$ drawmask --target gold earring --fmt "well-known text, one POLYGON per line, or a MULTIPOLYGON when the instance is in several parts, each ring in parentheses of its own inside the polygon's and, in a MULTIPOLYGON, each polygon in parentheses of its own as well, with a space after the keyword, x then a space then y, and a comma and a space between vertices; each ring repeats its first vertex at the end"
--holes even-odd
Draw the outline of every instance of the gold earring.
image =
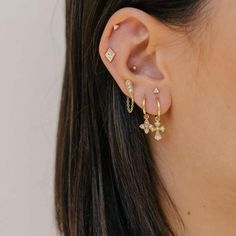
POLYGON ((117 25, 116 23, 113 27, 113 30, 116 31, 119 27, 118 23, 117 25))
POLYGON ((108 49, 105 54, 105 55, 109 62, 112 62, 116 54, 111 48, 108 48, 108 49))
POLYGON ((157 95, 160 93, 159 89, 157 88, 156 87, 153 91, 154 94, 157 95))
POLYGON ((146 99, 144 96, 143 101, 143 105, 142 103, 143 107, 144 121, 144 123, 139 126, 140 128, 144 130, 145 134, 148 134, 149 132, 152 128, 152 126, 149 121, 149 116, 146 112, 146 99))
POLYGON ((131 98, 131 102, 130 103, 130 99, 127 95, 127 102, 126 100, 127 105, 127 109, 129 113, 133 113, 132 112, 134 108, 134 103, 133 88, 133 84, 130 80, 126 80, 125 83, 126 88, 131 98))
MULTIPOLYGON (((116 54, 112 48, 108 48, 105 54, 105 57, 109 60, 107 61, 112 62, 116 54)), ((117 25, 116 23, 113 27, 113 30, 116 31, 119 27, 118 23, 117 25)))
POLYGON ((151 131, 153 132, 157 132, 155 134, 155 139, 158 141, 162 139, 161 132, 162 134, 165 130, 165 128, 162 124, 161 126, 161 107, 160 102, 158 98, 156 98, 158 111, 157 110, 157 115, 155 117, 155 121, 154 126, 151 127, 151 131))

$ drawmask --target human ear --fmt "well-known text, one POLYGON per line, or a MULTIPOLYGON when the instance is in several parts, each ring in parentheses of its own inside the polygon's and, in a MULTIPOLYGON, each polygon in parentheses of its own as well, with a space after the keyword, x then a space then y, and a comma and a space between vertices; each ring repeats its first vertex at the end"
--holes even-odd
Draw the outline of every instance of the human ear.
POLYGON ((143 99, 145 96, 146 102, 146 112, 153 115, 157 115, 157 105, 156 101, 158 89, 158 97, 161 107, 161 114, 167 113, 171 105, 171 99, 170 82, 166 74, 162 58, 162 52, 161 48, 169 36, 169 29, 162 23, 152 16, 142 11, 135 8, 122 8, 112 15, 105 28, 99 44, 99 52, 102 60, 110 73, 124 94, 130 96, 125 85, 126 80, 130 80, 132 82, 134 89, 134 102, 142 109, 143 99))

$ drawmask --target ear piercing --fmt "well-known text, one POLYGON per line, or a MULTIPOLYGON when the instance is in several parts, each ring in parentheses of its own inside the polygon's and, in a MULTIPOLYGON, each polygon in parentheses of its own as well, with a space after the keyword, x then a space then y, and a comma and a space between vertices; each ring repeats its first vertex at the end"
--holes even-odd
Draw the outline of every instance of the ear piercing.
POLYGON ((140 128, 144 130, 145 134, 148 134, 149 132, 152 128, 152 126, 149 121, 149 116, 146 112, 146 100, 145 96, 144 96, 142 104, 143 108, 144 119, 144 123, 139 126, 140 128))
MULTIPOLYGON (((116 54, 112 48, 108 48, 105 54, 105 57, 109 60, 107 61, 112 62, 116 54)), ((115 24, 114 26, 113 24, 113 29, 114 31, 118 30, 120 26, 119 24, 115 24)), ((137 69, 137 68, 134 64, 132 67, 133 72, 134 71, 138 70, 137 69)))
POLYGON ((157 111, 157 115, 155 117, 155 121, 154 126, 151 127, 151 131, 153 132, 157 132, 155 134, 155 139, 158 141, 162 139, 161 133, 164 133, 165 129, 166 128, 162 125, 161 124, 161 110, 160 103, 158 98, 156 98, 157 106, 158 110, 157 111))
POLYGON ((116 31, 119 27, 118 23, 117 25, 116 23, 113 27, 113 30, 116 31))
POLYGON ((108 48, 108 49, 105 54, 105 57, 109 60, 107 61, 112 62, 116 54, 111 48, 108 48))
POLYGON ((126 100, 127 109, 129 113, 133 113, 132 112, 134 108, 134 101, 133 88, 133 84, 130 80, 126 80, 125 83, 126 88, 131 98, 131 102, 130 99, 127 95, 127 102, 126 100))
MULTIPOLYGON (((161 133, 163 133, 165 132, 165 128, 161 123, 161 107, 160 102, 158 97, 156 98, 157 108, 157 113, 155 116, 155 122, 154 124, 150 124, 149 120, 149 116, 146 112, 146 108, 145 107, 146 101, 144 96, 143 101, 143 107, 144 119, 144 123, 139 126, 140 128, 144 130, 145 134, 147 134, 150 132, 148 131, 155 132, 155 136, 154 138, 158 141, 162 139, 161 133)), ((157 87, 153 91, 154 94, 159 94, 160 92, 157 87)))
POLYGON ((153 91, 154 94, 157 95, 160 93, 158 89, 159 88, 155 88, 153 91))
MULTIPOLYGON (((116 54, 112 48, 108 48, 105 54, 105 57, 109 60, 107 61, 112 62, 116 54)), ((119 24, 115 24, 113 27, 114 32, 115 31, 119 28, 119 24)))

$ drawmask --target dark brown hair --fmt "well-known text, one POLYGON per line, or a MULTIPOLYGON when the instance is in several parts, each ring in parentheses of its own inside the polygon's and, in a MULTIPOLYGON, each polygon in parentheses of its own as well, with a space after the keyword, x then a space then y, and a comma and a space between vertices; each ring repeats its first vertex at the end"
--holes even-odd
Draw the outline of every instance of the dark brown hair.
POLYGON ((200 8, 200 0, 66 0, 66 40, 67 44, 65 73, 62 94, 57 141, 55 185, 55 199, 56 217, 60 234, 67 236, 88 236, 93 235, 130 236, 134 235, 157 236, 174 235, 160 201, 171 202, 162 184, 158 171, 154 164, 145 136, 138 128, 142 118, 142 113, 137 108, 131 116, 126 110, 125 97, 104 66, 99 56, 98 49, 99 41, 106 23, 111 15, 120 8, 127 7, 133 7, 138 8, 156 17, 165 24, 177 26, 182 29, 195 19, 200 8))

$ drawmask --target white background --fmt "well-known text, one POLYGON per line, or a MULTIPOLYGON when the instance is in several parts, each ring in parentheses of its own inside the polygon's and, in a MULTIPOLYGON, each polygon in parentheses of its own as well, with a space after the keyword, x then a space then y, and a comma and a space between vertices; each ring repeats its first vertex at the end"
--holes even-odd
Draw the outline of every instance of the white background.
POLYGON ((60 94, 64 62, 64 0, 0 0, 0 236, 52 236, 56 235, 53 204, 53 185, 55 154, 55 141, 60 94))

